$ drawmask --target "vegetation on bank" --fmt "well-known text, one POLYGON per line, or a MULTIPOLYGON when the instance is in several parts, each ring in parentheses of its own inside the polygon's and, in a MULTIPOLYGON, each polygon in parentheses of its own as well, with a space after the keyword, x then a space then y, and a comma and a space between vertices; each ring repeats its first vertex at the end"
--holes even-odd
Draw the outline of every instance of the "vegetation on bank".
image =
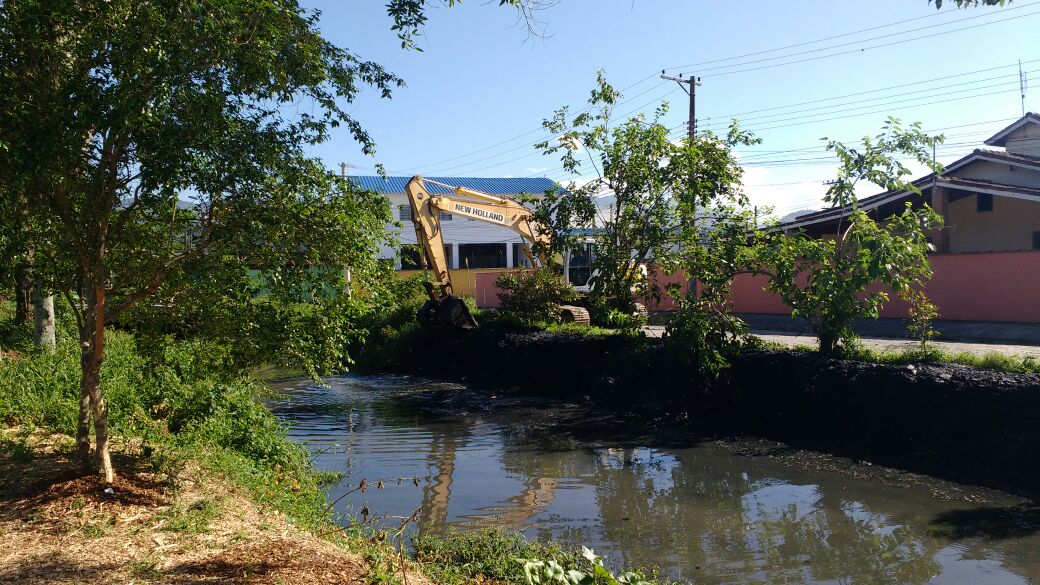
MULTIPOLYGON (((246 376, 229 374, 225 364, 230 360, 228 349, 212 341, 167 339, 146 351, 131 332, 111 331, 100 380, 107 390, 111 426, 116 435, 137 439, 157 469, 172 475, 190 460, 245 487, 254 498, 280 511, 301 527, 313 528, 327 522, 322 482, 329 477, 311 470, 307 450, 286 440, 284 428, 259 400, 269 391, 265 385, 246 376)), ((0 422, 25 429, 37 428, 73 436, 76 432, 79 391, 79 351, 73 326, 59 313, 58 344, 53 352, 37 354, 32 351, 30 327, 13 327, 12 304, 3 302, 0 306, 4 356, 0 361, 0 422)))
MULTIPOLYGON (((233 516, 254 518, 254 527, 244 527, 224 544, 242 558, 231 558, 238 566, 255 569, 265 562, 256 542, 286 530, 298 531, 283 546, 302 551, 313 563, 350 561, 311 542, 316 537, 339 544, 360 555, 365 567, 354 575, 373 583, 402 583, 401 566, 426 574, 439 582, 459 583, 490 578, 516 584, 528 584, 523 560, 594 576, 596 566, 579 554, 525 541, 519 536, 491 532, 474 535, 451 534, 444 540, 424 535, 416 540, 414 561, 402 556, 396 534, 378 531, 355 519, 333 517, 322 487, 339 475, 312 469, 306 447, 288 441, 285 428, 261 401, 272 391, 256 378, 227 366, 236 362, 228 347, 212 340, 163 337, 160 341, 123 330, 111 330, 100 380, 107 389, 115 459, 125 471, 115 478, 115 496, 104 496, 99 476, 67 474, 75 459, 76 405, 79 399, 79 352, 68 312, 59 306, 56 348, 51 353, 34 351, 30 324, 14 325, 12 302, 0 302, 0 428, 0 468, 30 484, 51 484, 66 489, 61 481, 47 477, 52 470, 61 478, 73 477, 67 499, 74 516, 60 521, 71 542, 90 544, 100 538, 137 539, 141 529, 123 528, 117 512, 103 513, 105 497, 126 498, 137 503, 144 489, 156 503, 123 510, 123 515, 150 519, 160 540, 172 533, 184 548, 213 547, 195 542, 233 516), (264 519, 264 510, 276 510, 284 520, 264 519)), ((364 323, 413 331, 415 301, 421 299, 413 283, 400 283, 384 300, 383 309, 366 315, 364 323)), ((172 561, 153 555, 137 559, 129 569, 134 578, 160 581, 172 561)), ((0 482, 0 499, 11 502, 30 497, 35 488, 0 482)), ((611 585, 608 572, 591 582, 611 585)), ((206 574, 222 570, 215 566, 198 568, 206 574)))

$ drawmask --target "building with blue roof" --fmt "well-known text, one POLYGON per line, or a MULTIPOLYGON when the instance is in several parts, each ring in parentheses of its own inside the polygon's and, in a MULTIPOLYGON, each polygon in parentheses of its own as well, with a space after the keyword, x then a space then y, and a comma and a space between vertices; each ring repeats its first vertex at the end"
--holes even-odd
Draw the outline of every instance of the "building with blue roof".
MULTIPOLYGON (((446 254, 451 260, 451 269, 506 268, 527 266, 527 258, 523 251, 523 240, 515 233, 500 226, 442 213, 441 220, 446 254)), ((402 249, 398 250, 386 248, 381 251, 383 258, 393 259, 398 270, 419 268, 415 234, 411 221, 411 212, 405 189, 411 176, 354 176, 348 178, 360 188, 385 195, 390 201, 398 224, 389 228, 398 234, 402 249)), ((520 177, 426 177, 432 181, 459 186, 494 195, 514 198, 522 194, 538 196, 558 187, 552 179, 520 177)), ((426 187, 431 194, 450 194, 452 190, 427 182, 426 187)))

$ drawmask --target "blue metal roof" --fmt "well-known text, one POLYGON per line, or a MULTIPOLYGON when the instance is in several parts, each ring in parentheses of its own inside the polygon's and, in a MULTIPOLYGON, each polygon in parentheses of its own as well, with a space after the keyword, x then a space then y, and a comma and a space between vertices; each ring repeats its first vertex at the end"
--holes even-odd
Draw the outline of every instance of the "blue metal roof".
MULTIPOLYGON (((522 177, 510 178, 436 177, 432 176, 426 178, 446 184, 460 186, 493 195, 542 194, 557 186, 553 180, 540 177, 530 178, 522 177)), ((413 177, 403 176, 388 176, 384 178, 377 176, 351 176, 350 180, 363 189, 385 194, 404 193, 406 184, 413 177)), ((448 193, 453 191, 427 182, 426 187, 431 194, 448 193)))

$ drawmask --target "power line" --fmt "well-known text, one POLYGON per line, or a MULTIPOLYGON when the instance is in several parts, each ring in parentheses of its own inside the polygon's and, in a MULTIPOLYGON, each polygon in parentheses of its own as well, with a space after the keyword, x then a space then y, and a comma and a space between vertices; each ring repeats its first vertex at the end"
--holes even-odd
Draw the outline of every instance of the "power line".
MULTIPOLYGON (((767 53, 805 45, 811 44, 845 36, 849 36, 853 34, 857 34, 891 26, 907 22, 910 22, 934 16, 939 13, 929 15, 925 16, 898 22, 865 29, 851 33, 847 33, 843 35, 837 35, 823 39, 798 44, 780 48, 767 50, 745 55, 702 62, 699 64, 694 64, 686 66, 666 68, 667 69, 676 69, 684 67, 693 67, 702 64, 736 59, 754 55, 767 53)), ((425 168, 469 157, 509 143, 542 131, 542 127, 539 127, 505 140, 493 144, 486 147, 444 159, 418 167, 412 167, 415 168, 425 168)), ((965 30, 969 28, 974 28, 978 26, 983 26, 1000 22, 1012 19, 1010 18, 987 23, 983 23, 979 25, 964 27, 950 31, 946 31, 936 34, 943 34, 965 30)), ((621 89, 622 92, 626 90, 639 85, 651 79, 656 76, 656 73, 647 76, 621 89)), ((1003 13, 1007 13, 1009 11, 1028 7, 1038 3, 1032 3, 1009 8, 1004 10, 1003 13)), ((627 101, 634 99, 660 86, 660 84, 652 88, 628 99, 627 101)), ((908 42, 914 40, 918 40, 922 38, 929 38, 935 34, 924 37, 916 37, 912 39, 907 39, 897 42, 908 42)), ((982 17, 987 15, 981 15, 966 18, 961 20, 968 20, 982 17)), ((587 106, 576 113, 581 113, 589 110, 592 106, 587 106)), ((1030 16, 1034 14, 1040 14, 1039 12, 1017 16, 1019 17, 1030 16)), ((837 56, 840 54, 836 54, 830 55, 815 57, 820 58, 832 56, 837 56)), ((888 46, 888 44, 875 46, 867 48, 877 48, 883 46, 888 46)), ((733 64, 734 67, 748 63, 744 63, 740 64, 733 64)), ((795 62, 783 63, 777 65, 791 64, 795 62)), ((723 74, 736 73, 740 71, 736 71, 734 72, 728 72, 723 74)), ((917 32, 913 30, 903 32, 917 32)), ((794 55, 787 55, 783 57, 789 57, 794 55)), ((927 28, 935 28, 934 27, 924 27, 927 28)), ((846 54, 849 52, 841 53, 842 54, 846 54)), ((917 29, 921 31, 925 29, 917 29)), ((951 23, 943 23, 946 24, 953 24, 951 23)), ((714 75, 721 75, 719 74, 711 74, 714 75)))
POLYGON ((703 74, 703 77, 717 77, 767 69, 851 54, 864 52, 868 50, 882 48, 908 42, 912 42, 953 33, 1033 16, 1040 14, 1039 12, 1017 15, 1007 18, 965 27, 900 40, 826 55, 822 55, 791 61, 716 73, 703 74))
MULTIPOLYGON (((544 128, 540 127, 480 149, 424 165, 422 168, 430 167, 468 157, 475 154, 479 154, 488 150, 514 141, 539 132, 543 132, 544 128)), ((623 88, 618 92, 623 92, 654 78, 657 74, 653 74, 645 77, 623 88)), ((665 84, 661 82, 647 90, 621 101, 618 105, 622 104, 637 98, 665 84)), ((589 110, 593 106, 589 105, 575 113, 579 114, 589 110)))
MULTIPOLYGON (((874 110, 876 111, 864 112, 843 116, 838 116, 777 125, 755 128, 754 131, 761 132, 782 128, 794 127, 869 115, 891 113, 887 110, 874 110)), ((1004 94, 1010 91, 1018 91, 1014 88, 1011 90, 1007 90, 976 94, 954 98, 937 100, 923 103, 904 106, 903 109, 910 109, 925 106, 990 96, 1004 94)), ((776 120, 773 122, 782 122, 785 120, 776 120)))
MULTIPOLYGON (((704 62, 665 69, 681 69, 696 68, 699 74, 708 71, 738 67, 815 53, 879 40, 912 33, 917 33, 926 30, 958 24, 965 21, 987 18, 995 14, 985 12, 974 16, 964 17, 959 20, 935 24, 882 35, 835 45, 772 57, 765 58, 727 65, 720 65, 706 68, 702 66, 712 62, 704 62)), ((1010 19, 1004 19, 942 32, 941 34, 998 23, 1010 19)), ((1038 3, 1030 3, 1007 8, 999 14, 1006 14, 1012 11, 1034 6, 1038 3)), ((897 23, 901 24, 925 17, 920 17, 897 23)), ((774 52, 778 50, 772 50, 759 53, 774 52)), ((896 42, 905 42, 911 38, 896 42)), ((865 50, 865 47, 857 50, 865 50)), ((1017 18, 1017 15, 1010 18, 1017 18)))
MULTIPOLYGON (((886 91, 895 90, 901 90, 906 87, 944 81, 953 78, 968 76, 1000 69, 1016 67, 1016 63, 961 73, 925 80, 905 83, 887 87, 830 97, 815 99, 803 102, 721 115, 709 116, 705 120, 716 118, 732 119, 749 114, 778 110, 786 110, 793 107, 813 104, 886 91)), ((897 95, 906 95, 956 87, 1018 76, 1017 72, 1003 75, 910 91, 900 91, 897 95)), ((879 96, 879 97, 842 103, 823 107, 837 107, 876 100, 887 99, 893 96, 879 96)), ((1027 64, 1040 62, 1040 58, 1023 62, 1027 64)), ((784 115, 798 112, 782 112, 774 115, 784 115)))
POLYGON ((697 67, 704 65, 745 58, 810 45, 835 39, 858 35, 863 33, 926 19, 933 18, 943 15, 943 13, 936 11, 922 16, 893 22, 868 28, 803 42, 776 48, 763 50, 731 57, 721 58, 695 63, 688 65, 666 68, 666 70, 683 69, 697 67))
MULTIPOLYGON (((794 116, 771 120, 759 120, 752 118, 741 120, 741 124, 750 120, 758 124, 772 124, 778 122, 785 122, 809 119, 840 113, 852 112, 858 110, 883 107, 888 107, 900 104, 907 104, 899 106, 904 109, 924 104, 908 104, 908 102, 933 99, 935 95, 922 95, 922 96, 877 103, 871 103, 864 105, 798 116, 794 116)), ((946 92, 942 95, 947 96, 996 88, 1017 89, 1018 85, 1016 80, 1007 82, 946 92)), ((776 114, 768 117, 774 117, 786 114, 776 114)), ((973 96, 960 96, 966 99, 973 96)), ((717 126, 716 129, 722 128, 726 126, 717 126)), ((953 100, 962 98, 949 98, 953 100)), ((795 114, 800 112, 789 112, 795 114)), ((875 102, 878 100, 870 100, 875 102)))
MULTIPOLYGON (((465 167, 495 158, 525 148, 533 147, 533 144, 525 144, 518 147, 479 159, 451 167, 429 173, 435 175, 442 175, 446 172, 465 167)), ((479 168, 464 171, 470 173, 476 172, 525 159, 536 154, 543 154, 535 151, 520 156, 515 158, 479 168)), ((678 91, 678 88, 673 88, 664 94, 622 115, 622 117, 626 117, 636 112, 642 111, 646 106, 659 102, 676 91, 678 91)), ((549 141, 560 138, 562 135, 548 138, 549 141)), ((668 82, 663 82, 656 87, 658 87, 668 82)))

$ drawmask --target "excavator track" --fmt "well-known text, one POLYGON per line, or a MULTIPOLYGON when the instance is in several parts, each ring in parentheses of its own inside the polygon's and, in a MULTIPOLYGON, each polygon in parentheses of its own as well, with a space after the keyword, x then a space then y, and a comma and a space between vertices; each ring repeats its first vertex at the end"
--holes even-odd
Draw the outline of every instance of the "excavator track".
POLYGON ((583 307, 571 305, 561 305, 559 309, 561 321, 567 323, 575 323, 583 325, 589 325, 591 321, 590 315, 587 309, 583 307))

